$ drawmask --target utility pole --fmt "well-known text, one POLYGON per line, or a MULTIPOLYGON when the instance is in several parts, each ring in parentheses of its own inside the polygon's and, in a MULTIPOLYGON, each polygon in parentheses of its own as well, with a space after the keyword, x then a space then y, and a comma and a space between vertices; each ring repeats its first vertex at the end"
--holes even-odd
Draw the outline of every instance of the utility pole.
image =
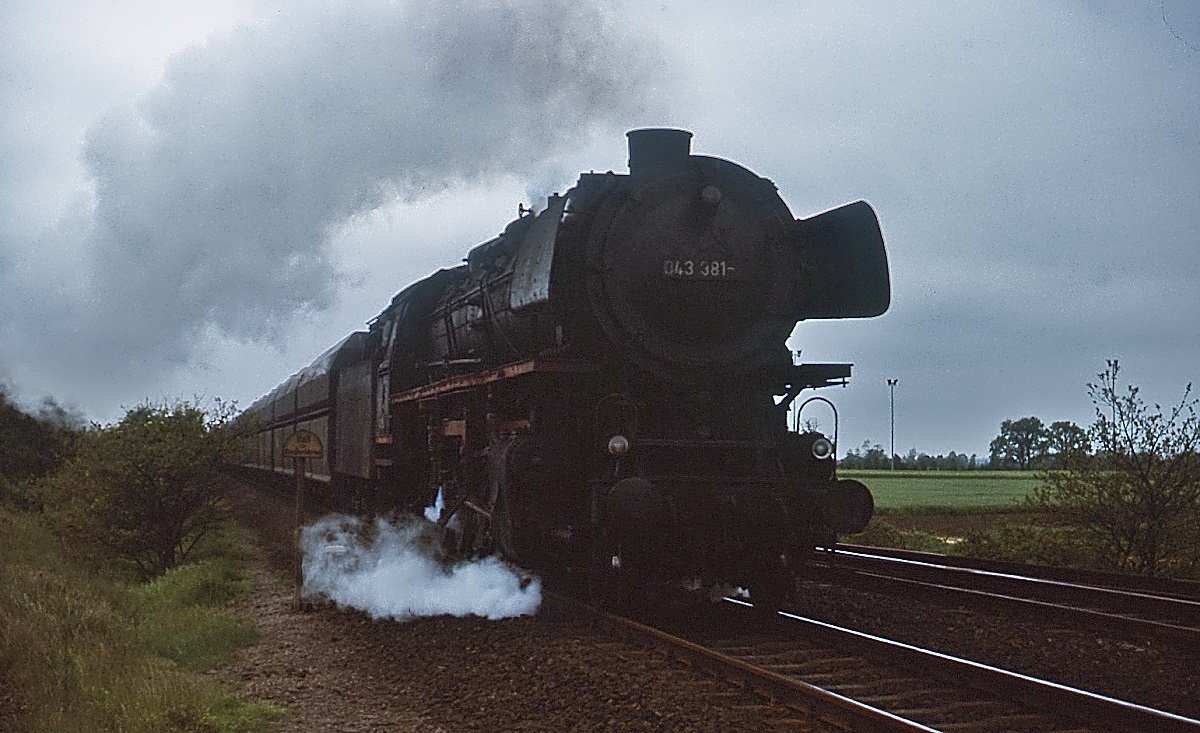
POLYGON ((887 383, 889 387, 890 407, 890 436, 890 470, 895 471, 895 446, 894 442, 895 430, 894 388, 898 382, 898 378, 888 378, 887 383))
MULTIPOLYGON (((793 416, 792 420, 793 424, 792 428, 795 433, 800 433, 799 406, 794 398, 792 402, 788 407, 789 415, 793 416)), ((793 366, 801 364, 801 356, 802 350, 791 351, 793 366)))

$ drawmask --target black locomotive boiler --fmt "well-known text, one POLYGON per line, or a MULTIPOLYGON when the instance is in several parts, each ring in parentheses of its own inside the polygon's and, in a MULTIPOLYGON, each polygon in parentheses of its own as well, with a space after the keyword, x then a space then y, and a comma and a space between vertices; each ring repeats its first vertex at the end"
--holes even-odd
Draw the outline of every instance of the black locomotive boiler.
POLYGON ((441 495, 440 529, 446 549, 462 557, 497 552, 523 567, 546 573, 577 571, 589 578, 598 601, 612 600, 632 584, 679 579, 743 585, 757 601, 777 602, 794 587, 793 571, 817 545, 866 525, 874 506, 863 484, 837 478, 834 447, 825 435, 788 429, 788 408, 803 390, 847 382, 851 364, 795 364, 784 342, 800 320, 873 317, 886 311, 891 297, 883 238, 873 209, 861 200, 806 219, 795 219, 771 182, 728 160, 690 154, 691 133, 670 128, 629 131, 629 173, 585 173, 564 196, 552 195, 541 213, 524 212, 497 237, 471 249, 464 264, 434 273, 402 290, 378 316, 250 407, 244 415, 256 434, 245 467, 282 474, 292 468, 281 456, 283 440, 298 428, 315 432, 329 449, 311 468, 332 501, 369 512, 420 511, 441 495))

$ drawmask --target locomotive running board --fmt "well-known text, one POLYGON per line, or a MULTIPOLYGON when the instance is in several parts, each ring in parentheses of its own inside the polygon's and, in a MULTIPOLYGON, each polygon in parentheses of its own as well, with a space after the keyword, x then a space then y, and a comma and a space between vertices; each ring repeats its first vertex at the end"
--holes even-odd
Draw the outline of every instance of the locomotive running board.
POLYGON ((529 360, 511 363, 492 369, 444 379, 391 396, 392 405, 418 401, 469 389, 509 379, 536 373, 545 374, 577 374, 598 371, 594 363, 572 360, 534 358, 529 360))
POLYGON ((804 389, 832 386, 845 386, 851 374, 853 364, 848 363, 802 363, 791 367, 787 377, 787 384, 798 392, 804 389))

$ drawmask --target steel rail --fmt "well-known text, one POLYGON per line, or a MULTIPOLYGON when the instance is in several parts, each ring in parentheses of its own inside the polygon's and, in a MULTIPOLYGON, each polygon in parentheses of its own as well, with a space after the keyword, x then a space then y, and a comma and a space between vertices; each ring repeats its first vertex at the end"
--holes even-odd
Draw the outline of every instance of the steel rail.
POLYGON ((1073 606, 979 590, 877 574, 864 571, 855 571, 862 577, 871 579, 876 587, 882 582, 937 592, 957 595, 984 602, 991 606, 1004 606, 1025 611, 1032 610, 1045 611, 1065 617, 1073 617, 1111 625, 1123 625, 1132 630, 1154 634, 1173 641, 1200 646, 1200 629, 1157 621, 1073 606))
MULTIPOLYGON (((786 612, 777 615, 794 625, 793 632, 809 639, 816 638, 839 647, 855 649, 869 658, 889 658, 900 664, 915 666, 940 679, 973 687, 994 697, 998 695, 1024 702, 1105 730, 1154 731, 1161 733, 1200 733, 1200 721, 1060 684, 873 635, 840 627, 786 612)), ((751 605, 738 599, 726 598, 727 602, 747 608, 751 605)))
POLYGON ((993 559, 956 556, 942 553, 843 543, 839 543, 831 548, 821 548, 825 553, 853 552, 884 558, 903 559, 961 568, 975 569, 1106 588, 1142 592, 1162 596, 1200 601, 1200 580, 1143 576, 1111 571, 1027 563, 993 559))
POLYGON ((931 562, 837 549, 833 557, 851 562, 849 569, 874 583, 891 582, 943 593, 952 593, 1015 607, 1023 606, 1110 624, 1122 624, 1138 631, 1157 634, 1181 642, 1200 646, 1200 601, 1139 591, 1100 587, 1065 581, 1024 576, 1011 573, 945 565, 931 562), (864 563, 873 568, 884 568, 878 572, 852 567, 864 563))
POLYGON ((1085 584, 1073 581, 1049 579, 998 571, 950 565, 940 563, 841 550, 835 550, 835 556, 882 564, 927 570, 942 574, 949 574, 1039 589, 1049 592, 1063 591, 1067 593, 1086 594, 1107 604, 1144 611, 1147 606, 1167 612, 1190 616, 1200 621, 1200 600, 1142 591, 1138 591, 1085 584))
MULTIPOLYGON (((1075 731, 1082 724, 1094 731, 1154 731, 1158 733, 1200 733, 1200 721, 1060 684, 780 611, 772 617, 783 638, 794 638, 851 654, 861 659, 911 670, 923 679, 935 679, 957 690, 974 690, 982 696, 974 703, 958 707, 1008 705, 1041 712, 1036 716, 1020 714, 1013 716, 1027 726, 1031 719, 1059 720, 1075 731)), ((629 641, 661 647, 670 656, 806 714, 809 720, 841 730, 866 731, 937 731, 941 729, 911 718, 943 710, 887 710, 840 693, 809 682, 737 656, 618 615, 601 612, 572 599, 558 599, 629 641)), ((979 719, 972 723, 946 723, 955 730, 965 725, 986 729, 1007 729, 1004 717, 979 719)), ((756 613, 749 602, 727 597, 724 602, 746 613, 756 613)))
POLYGON ((779 674, 626 617, 602 611, 560 594, 544 591, 543 597, 613 632, 619 637, 637 644, 652 646, 662 650, 670 657, 757 694, 804 715, 809 722, 839 730, 867 733, 940 733, 934 729, 803 681, 779 674))

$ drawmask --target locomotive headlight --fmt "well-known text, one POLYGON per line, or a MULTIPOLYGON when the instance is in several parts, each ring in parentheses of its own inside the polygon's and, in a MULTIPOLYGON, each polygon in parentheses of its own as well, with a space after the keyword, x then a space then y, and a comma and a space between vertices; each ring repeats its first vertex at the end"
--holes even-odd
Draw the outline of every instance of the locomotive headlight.
POLYGON ((828 459, 832 456, 833 450, 832 444, 824 437, 815 439, 812 446, 812 453, 815 458, 819 460, 824 460, 828 459))
POLYGON ((607 450, 612 456, 621 456, 627 453, 630 449, 630 442, 625 436, 619 435, 615 435, 608 441, 607 450))

